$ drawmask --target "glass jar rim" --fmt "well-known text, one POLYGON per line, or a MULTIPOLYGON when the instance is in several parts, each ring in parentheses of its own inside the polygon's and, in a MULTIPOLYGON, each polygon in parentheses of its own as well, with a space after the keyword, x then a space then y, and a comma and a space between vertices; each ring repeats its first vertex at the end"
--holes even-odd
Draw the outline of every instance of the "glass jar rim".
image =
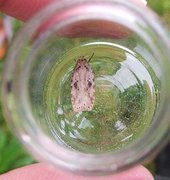
MULTIPOLYGON (((156 152, 159 150, 158 145, 158 141, 160 142, 162 138, 167 136, 167 132, 169 127, 165 127, 165 133, 159 135, 160 137, 156 140, 154 139, 155 133, 152 134, 152 139, 147 140, 148 134, 146 133, 140 141, 130 146, 125 149, 118 152, 112 152, 104 154, 87 154, 80 152, 76 152, 72 150, 66 149, 56 144, 45 135, 42 131, 37 128, 37 132, 31 132, 32 125, 28 130, 23 126, 22 132, 17 132, 17 135, 25 145, 28 149, 36 158, 41 159, 52 164, 61 166, 61 167, 78 173, 89 174, 106 174, 111 173, 118 170, 122 170, 132 166, 137 162, 145 159, 149 155, 153 154, 153 150, 156 152), (146 146, 149 140, 155 140, 153 146, 146 146), (132 147, 138 149, 138 153, 132 151, 132 147), (78 158, 79 163, 75 162, 78 158), (122 162, 124 163, 122 166, 122 162), (155 148, 158 150, 153 149, 155 148)), ((163 29, 161 24, 157 16, 144 6, 140 6, 132 1, 120 0, 108 0, 104 1, 100 0, 79 0, 72 2, 67 0, 63 0, 62 3, 55 2, 51 4, 40 12, 28 22, 25 26, 21 31, 19 35, 15 40, 10 50, 5 66, 3 77, 3 84, 2 88, 3 100, 5 114, 8 119, 14 119, 9 113, 12 107, 8 104, 7 100, 9 95, 6 91, 6 85, 11 77, 11 75, 15 68, 16 63, 16 58, 21 51, 19 48, 14 53, 13 49, 15 49, 18 43, 20 47, 27 42, 34 32, 30 31, 25 37, 26 28, 27 29, 33 25, 31 24, 36 24, 34 30, 38 28, 40 24, 44 21, 44 18, 47 19, 55 13, 63 10, 67 7, 72 6, 78 6, 84 3, 91 5, 97 3, 105 4, 109 3, 113 4, 116 3, 123 7, 125 6, 137 16, 141 18, 145 21, 150 24, 153 29, 156 30, 159 35, 162 39, 161 45, 164 47, 164 51, 169 62, 170 65, 170 46, 168 42, 169 40, 167 32, 163 29), (141 7, 146 8, 147 12, 151 15, 149 19, 147 14, 141 7), (37 19, 40 21, 37 23, 37 19)), ((21 99, 29 110, 29 105, 25 97, 27 93, 24 88, 24 92, 21 92, 21 99)), ((34 122, 31 116, 31 111, 27 111, 27 120, 34 122)), ((161 109, 165 109, 162 112, 169 111, 169 108, 164 105, 161 109)), ((157 118, 167 116, 167 113, 164 114, 160 113, 157 118)), ((160 124, 156 124, 152 129, 158 129, 157 125, 160 124)), ((17 128, 13 121, 11 120, 12 125, 17 128)), ((168 122, 170 121, 168 118, 163 120, 168 122)), ((166 102, 167 105, 168 98, 166 102)))

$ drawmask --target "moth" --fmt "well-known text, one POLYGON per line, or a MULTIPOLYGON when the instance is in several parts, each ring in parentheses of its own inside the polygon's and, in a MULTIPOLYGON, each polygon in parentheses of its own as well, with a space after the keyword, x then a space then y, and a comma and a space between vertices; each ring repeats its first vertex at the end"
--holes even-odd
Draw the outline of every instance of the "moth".
POLYGON ((73 109, 75 112, 86 111, 90 111, 93 109, 95 98, 95 82, 94 78, 95 76, 93 71, 89 63, 92 58, 94 54, 94 52, 91 57, 87 60, 84 56, 80 57, 77 61, 74 69, 72 74, 71 85, 71 100, 73 109))

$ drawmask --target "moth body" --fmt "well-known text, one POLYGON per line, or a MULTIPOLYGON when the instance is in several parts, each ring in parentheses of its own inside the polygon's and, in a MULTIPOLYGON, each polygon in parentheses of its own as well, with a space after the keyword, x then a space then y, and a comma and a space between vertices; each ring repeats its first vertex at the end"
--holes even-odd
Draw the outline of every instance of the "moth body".
POLYGON ((88 60, 86 58, 82 57, 77 61, 77 62, 73 71, 71 83, 71 98, 73 109, 75 112, 84 111, 90 111, 93 109, 95 98, 95 87, 94 74, 88 60))

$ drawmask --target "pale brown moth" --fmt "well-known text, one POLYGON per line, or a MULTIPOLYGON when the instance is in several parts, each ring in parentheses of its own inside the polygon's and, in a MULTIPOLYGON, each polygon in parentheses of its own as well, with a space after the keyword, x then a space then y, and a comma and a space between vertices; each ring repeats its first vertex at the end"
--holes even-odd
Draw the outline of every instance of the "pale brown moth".
POLYGON ((77 61, 74 69, 72 74, 71 85, 71 98, 73 110, 76 112, 85 111, 90 111, 93 109, 95 98, 95 85, 94 74, 92 69, 89 63, 92 58, 94 54, 94 52, 91 57, 87 60, 84 56, 80 57, 77 61))

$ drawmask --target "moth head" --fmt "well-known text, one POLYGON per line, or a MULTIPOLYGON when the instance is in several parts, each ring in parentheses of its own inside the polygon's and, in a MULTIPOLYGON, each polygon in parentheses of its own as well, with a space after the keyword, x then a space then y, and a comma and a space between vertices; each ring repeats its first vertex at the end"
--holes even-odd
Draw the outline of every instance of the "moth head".
POLYGON ((79 59, 78 58, 77 65, 78 66, 82 67, 85 66, 87 63, 87 59, 83 57, 79 59))

